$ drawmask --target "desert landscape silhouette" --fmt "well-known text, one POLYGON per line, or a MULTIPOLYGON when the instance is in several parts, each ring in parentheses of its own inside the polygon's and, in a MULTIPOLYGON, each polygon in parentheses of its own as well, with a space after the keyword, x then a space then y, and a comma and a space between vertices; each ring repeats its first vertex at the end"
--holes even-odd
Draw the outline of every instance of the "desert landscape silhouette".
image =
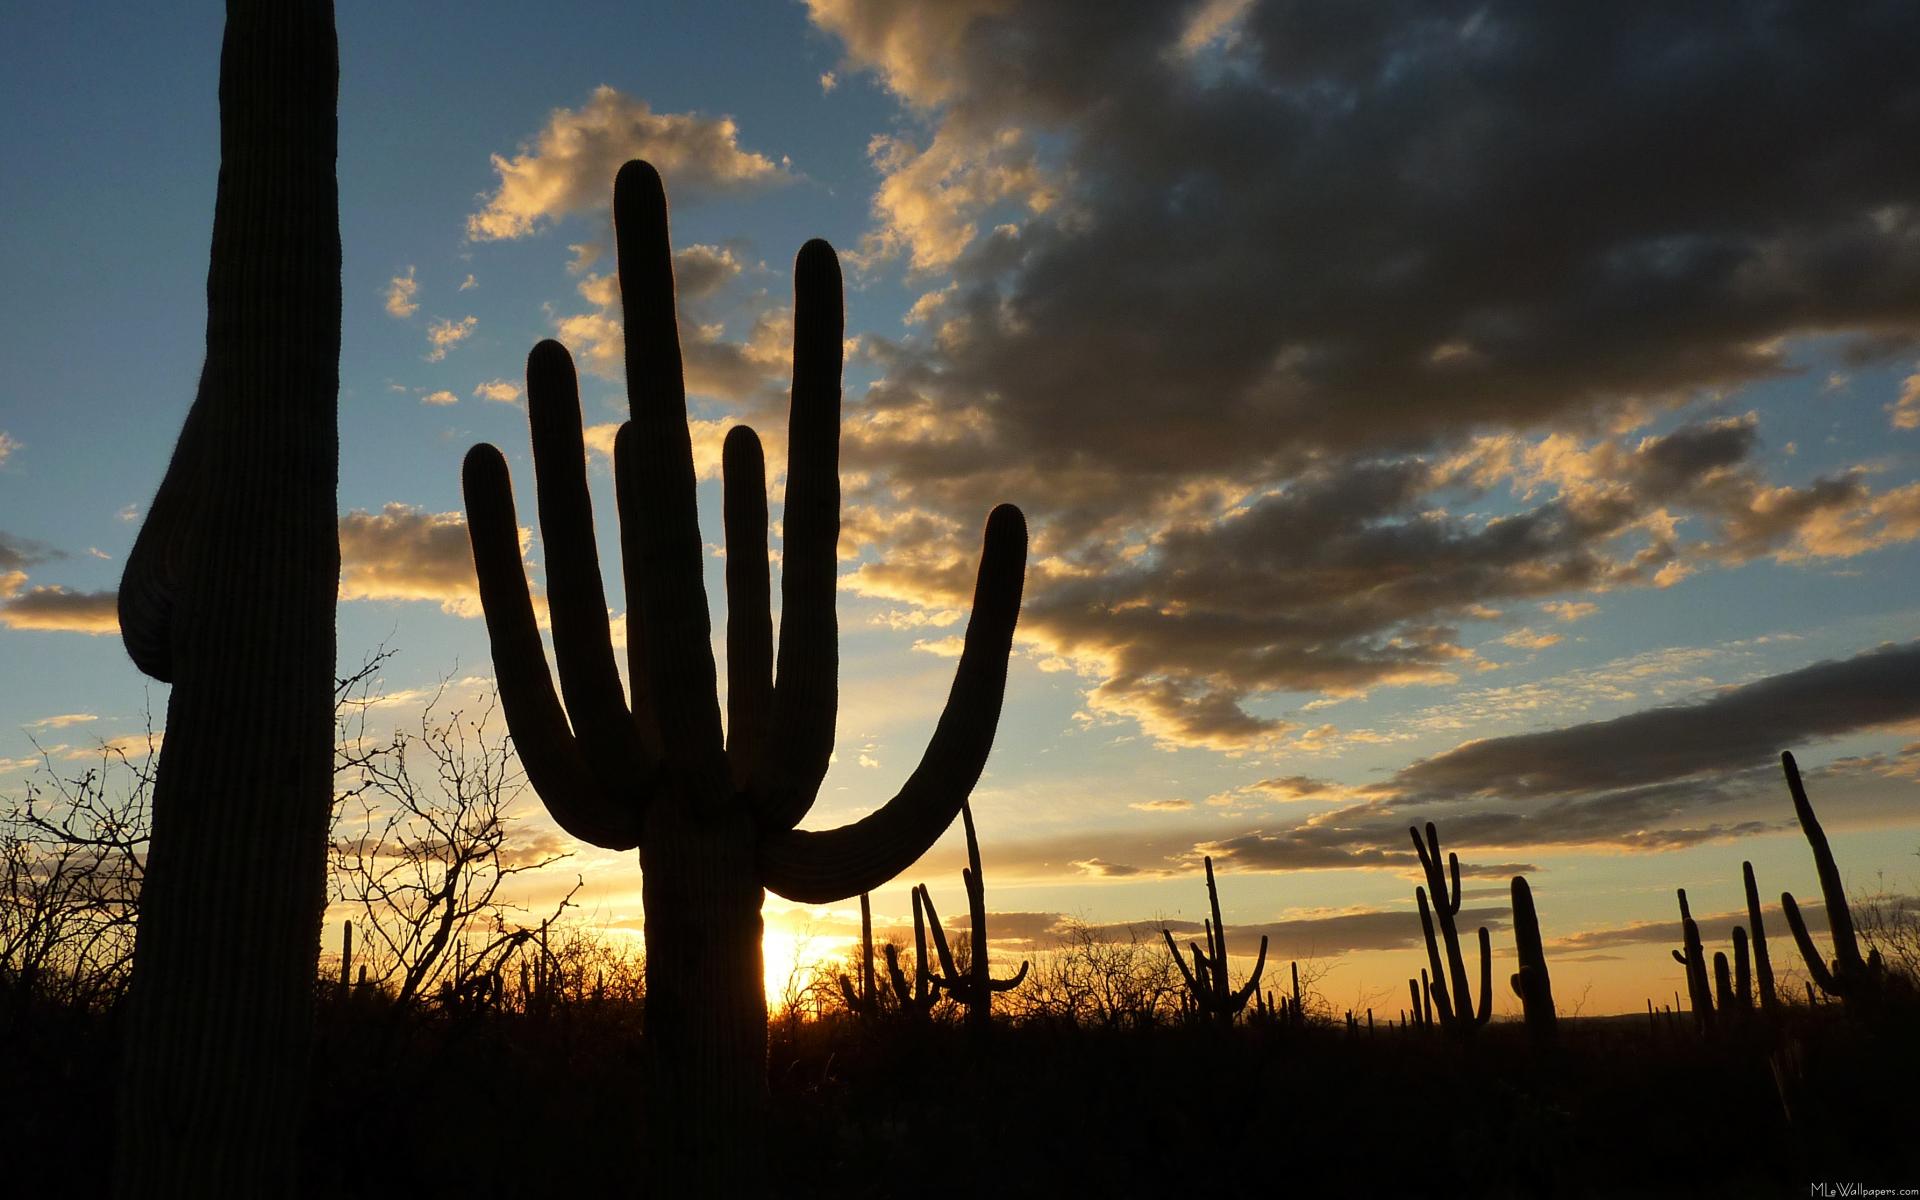
MULTIPOLYGON (((0 530, 0 628, 18 755, 0 757, 0 1095, 20 1194, 1159 1195, 1233 1187, 1394 1195, 1889 1195, 1920 1188, 1920 899, 1902 874, 1920 850, 1920 656, 1910 599, 1920 530, 1920 220, 1909 166, 1880 155, 1920 121, 1914 9, 1741 5, 1714 16, 1487 6, 1431 14, 1238 0, 1078 11, 1041 4, 783 6, 834 58, 806 87, 898 106, 855 157, 880 180, 843 245, 776 221, 724 235, 756 188, 844 209, 834 175, 742 147, 736 118, 659 110, 606 84, 492 167, 457 249, 427 271, 356 261, 354 59, 327 0, 227 0, 218 69, 218 152, 198 389, 164 413, 172 453, 107 429, 160 483, 131 503, 70 464, 131 541, 72 555, 11 501, 0 530), (531 294, 463 317, 524 241, 567 226, 572 314, 531 294), (89 656, 110 646, 159 689, 109 738, 97 678, 89 656), (351 360, 372 327, 406 334, 405 371, 375 390, 351 360), (458 492, 457 508, 345 500, 369 476, 391 498, 414 475, 458 492), (447 365, 485 352, 518 365, 457 394, 447 365), (1667 175, 1596 197, 1614 163, 1664 162, 1667 175), (1740 133, 1664 150, 1671 125, 1740 133), (1798 435, 1763 458, 1761 428, 1798 435)), ((53 429, 8 403, 0 477, 54 513, 53 429)))

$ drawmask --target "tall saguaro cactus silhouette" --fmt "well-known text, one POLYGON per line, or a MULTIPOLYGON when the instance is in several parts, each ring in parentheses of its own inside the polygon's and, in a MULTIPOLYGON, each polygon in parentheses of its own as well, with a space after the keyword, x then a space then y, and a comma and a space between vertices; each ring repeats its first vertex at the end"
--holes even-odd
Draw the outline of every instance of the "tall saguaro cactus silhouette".
POLYGON ((152 844, 144 881, 119 1102, 117 1183, 122 1193, 266 1194, 290 1192, 311 1022, 331 786, 337 578, 337 404, 341 301, 336 160, 338 47, 328 0, 230 0, 220 66, 221 160, 208 279, 207 353, 196 399, 123 575, 118 607, 124 643, 138 668, 173 685, 153 796, 152 844))
POLYGON ((771 627, 764 464, 757 435, 743 426, 730 431, 722 453, 728 620, 728 719, 722 735, 675 309, 665 189, 652 166, 626 163, 615 180, 614 217, 632 415, 615 440, 615 474, 627 595, 630 705, 615 669, 586 483, 577 386, 570 357, 558 343, 541 342, 528 357, 528 389, 537 490, 562 704, 552 686, 523 570, 508 471, 500 451, 483 443, 466 456, 464 481, 476 567, 505 713, 529 778, 556 820, 572 835, 609 848, 640 848, 647 951, 647 1040, 652 1068, 646 1168, 660 1194, 759 1194, 766 1101, 766 1013, 761 954, 763 888, 800 902, 827 903, 873 889, 907 867, 948 827, 983 770, 997 724, 1024 573, 1026 530, 1020 510, 1003 504, 989 515, 971 616, 951 693, 922 761, 893 800, 860 821, 822 833, 795 829, 812 805, 831 756, 837 700, 836 549, 839 527, 838 440, 843 317, 838 258, 824 241, 807 242, 795 261, 795 335, 778 661, 771 627))

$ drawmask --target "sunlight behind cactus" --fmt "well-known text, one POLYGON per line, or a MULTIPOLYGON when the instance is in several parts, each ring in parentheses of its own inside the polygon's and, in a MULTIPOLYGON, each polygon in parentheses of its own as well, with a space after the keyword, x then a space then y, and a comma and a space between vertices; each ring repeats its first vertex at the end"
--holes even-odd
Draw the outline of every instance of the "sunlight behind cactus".
POLYGON ((541 342, 529 356, 527 382, 537 486, 562 703, 554 691, 525 579, 506 461, 493 446, 474 446, 463 469, 474 558, 505 711, 529 778, 557 822, 574 836, 612 849, 640 848, 646 921, 652 1111, 646 1169, 655 1187, 759 1191, 766 1102, 766 1008, 761 945, 763 887, 792 900, 821 904, 870 890, 912 864, 951 823, 983 769, 998 718, 1024 571, 1027 532, 1020 510, 1003 504, 989 516, 972 612, 952 692, 921 764, 892 801, 858 822, 822 833, 795 829, 814 802, 832 750, 837 702, 836 547, 839 530, 838 444, 843 320, 838 258, 825 242, 809 241, 796 258, 794 359, 777 662, 770 611, 765 470, 758 437, 742 425, 727 435, 723 463, 728 605, 728 712, 723 733, 704 584, 664 187, 650 164, 626 164, 615 181, 614 216, 632 417, 616 438, 615 469, 628 613, 630 706, 615 668, 586 482, 579 402, 571 357, 557 342, 541 342))

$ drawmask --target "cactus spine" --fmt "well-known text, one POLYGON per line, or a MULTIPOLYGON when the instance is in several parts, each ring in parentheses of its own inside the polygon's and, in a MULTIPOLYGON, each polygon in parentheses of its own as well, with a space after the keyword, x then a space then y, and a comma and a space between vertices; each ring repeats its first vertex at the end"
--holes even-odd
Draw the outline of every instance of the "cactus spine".
POLYGON ((1511 986, 1522 1002, 1526 1025, 1537 1044, 1550 1044, 1555 1036, 1557 1019, 1537 916, 1529 885, 1525 877, 1517 876, 1511 880, 1511 891, 1518 970, 1511 978, 1511 986))
POLYGON ((1193 965, 1189 968, 1165 926, 1161 931, 1171 954, 1199 1011, 1211 1015, 1222 1026, 1230 1027, 1258 987, 1268 949, 1268 937, 1262 935, 1255 965, 1245 984, 1236 991, 1231 986, 1228 971, 1227 939, 1218 901, 1216 883, 1210 855, 1203 858, 1211 917, 1203 924, 1208 947, 1204 953, 1197 943, 1189 943, 1193 965))
POLYGON ((1467 971, 1455 924, 1461 905, 1459 862, 1456 854, 1448 854, 1447 867, 1451 873, 1451 893, 1447 888, 1447 876, 1443 873, 1436 825, 1428 821, 1424 842, 1419 829, 1409 828, 1433 897, 1433 913, 1429 909, 1426 887, 1415 889, 1432 975, 1428 990, 1440 1026, 1463 1036, 1488 1023, 1491 1017, 1491 956, 1489 931, 1483 925, 1479 930, 1480 958, 1480 998, 1477 1012, 1471 1006, 1467 971), (1435 932, 1436 915, 1452 981, 1451 991, 1443 976, 1440 948, 1435 932))
POLYGON ((1023 960, 1014 976, 996 980, 991 977, 986 928, 986 909, 978 843, 969 804, 963 801, 961 810, 965 831, 969 864, 962 872, 969 908, 969 935, 970 957, 967 972, 959 970, 928 892, 922 887, 921 896, 944 975, 937 980, 938 985, 967 1010, 967 1023, 976 1030, 986 1030, 991 1024, 991 998, 994 993, 1009 991, 1018 986, 1028 973, 1029 963, 1023 960))
POLYGON ((230 0, 220 62, 220 158, 207 286, 206 357, 195 400, 124 570, 117 599, 123 643, 138 670, 172 685, 152 801, 152 823, 119 1080, 115 1184, 124 1193, 252 1195, 291 1193, 306 1094, 333 763, 341 262, 336 177, 338 52, 331 5, 324 0, 230 0))
POLYGON ((1871 1005, 1888 986, 1889 980, 1876 950, 1862 958, 1842 880, 1826 836, 1807 797, 1792 753, 1782 753, 1782 763, 1799 822, 1812 850, 1823 895, 1835 957, 1830 967, 1823 959, 1813 941, 1791 893, 1783 893, 1781 899, 1785 917, 1806 964, 1811 982, 1827 995, 1854 1004, 1871 1005))
POLYGON ((837 704, 836 551, 839 529, 838 451, 844 323, 838 258, 825 241, 809 241, 796 256, 793 376, 777 660, 770 611, 765 468, 758 436, 742 425, 728 431, 722 458, 728 612, 728 701, 724 733, 716 687, 678 333, 665 188, 653 167, 635 160, 617 173, 613 209, 632 418, 615 439, 615 478, 627 601, 630 699, 615 668, 587 485, 578 393, 570 355, 555 341, 536 345, 528 359, 529 416, 560 695, 555 694, 527 585, 506 458, 492 445, 474 446, 463 467, 470 536, 504 712, 529 780, 557 822, 575 837, 612 849, 640 848, 647 957, 646 1039, 651 1073, 645 1183, 658 1195, 765 1193, 766 1005, 761 952, 763 888, 804 903, 833 903, 880 885, 914 862, 948 827, 983 770, 998 719, 1024 572, 1026 529, 1019 509, 1003 504, 989 516, 971 616, 954 684, 922 762, 893 800, 854 824, 818 833, 795 828, 812 806, 831 757, 837 704))

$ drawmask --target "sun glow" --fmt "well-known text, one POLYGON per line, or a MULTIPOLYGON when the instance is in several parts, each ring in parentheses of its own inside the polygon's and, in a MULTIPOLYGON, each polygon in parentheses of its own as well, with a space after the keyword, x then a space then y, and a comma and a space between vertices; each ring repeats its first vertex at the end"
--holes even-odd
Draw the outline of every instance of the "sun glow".
POLYGON ((767 1003, 770 1013, 780 1013, 796 1003, 805 1006, 809 987, 822 972, 822 968, 844 958, 850 943, 845 937, 815 934, 805 929, 794 930, 769 923, 764 933, 762 950, 767 1003))

